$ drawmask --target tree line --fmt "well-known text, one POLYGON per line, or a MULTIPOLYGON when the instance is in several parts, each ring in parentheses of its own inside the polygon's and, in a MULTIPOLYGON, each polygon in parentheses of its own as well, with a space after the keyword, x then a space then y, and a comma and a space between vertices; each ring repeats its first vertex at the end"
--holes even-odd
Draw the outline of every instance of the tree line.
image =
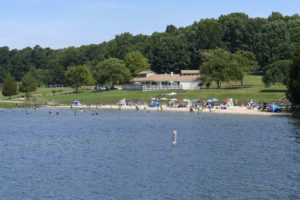
POLYGON ((296 45, 300 40, 300 16, 296 14, 291 16, 284 16, 278 12, 273 12, 268 18, 250 18, 246 13, 232 13, 220 16, 216 19, 202 19, 186 27, 167 26, 165 32, 155 32, 151 35, 133 35, 129 33, 123 33, 115 36, 115 38, 107 42, 60 49, 42 48, 37 44, 34 48, 29 47, 19 50, 6 47, 0 47, 0 84, 10 75, 18 82, 29 71, 36 80, 38 85, 58 84, 73 85, 67 76, 68 67, 83 66, 90 70, 94 80, 88 83, 104 83, 115 84, 124 83, 141 70, 148 69, 160 73, 178 72, 185 69, 199 69, 206 81, 207 87, 214 80, 220 88, 222 82, 230 80, 239 80, 243 86, 243 73, 249 71, 255 71, 263 74, 263 80, 267 86, 279 82, 287 84, 288 80, 287 69, 296 50, 296 45), (122 72, 123 76, 113 77, 108 77, 108 75, 116 72, 122 72), (116 63, 116 70, 107 71, 112 63, 116 63))

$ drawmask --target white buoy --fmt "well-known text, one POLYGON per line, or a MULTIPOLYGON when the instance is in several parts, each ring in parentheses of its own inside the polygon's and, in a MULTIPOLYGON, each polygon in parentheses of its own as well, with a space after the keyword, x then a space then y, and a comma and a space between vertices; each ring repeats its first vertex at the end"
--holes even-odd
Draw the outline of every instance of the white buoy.
POLYGON ((172 139, 172 145, 176 145, 177 131, 178 130, 174 130, 173 132, 172 139))

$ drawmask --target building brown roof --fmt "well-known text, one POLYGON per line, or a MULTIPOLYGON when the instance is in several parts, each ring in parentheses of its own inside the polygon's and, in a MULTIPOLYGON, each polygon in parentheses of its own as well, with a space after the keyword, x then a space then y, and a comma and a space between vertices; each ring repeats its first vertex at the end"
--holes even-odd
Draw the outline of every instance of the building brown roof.
POLYGON ((198 70, 181 70, 181 74, 198 74, 201 72, 198 70))
POLYGON ((174 81, 198 81, 202 78, 199 76, 182 76, 178 74, 174 74, 172 77, 170 74, 155 74, 157 75, 153 75, 146 77, 137 77, 131 80, 134 82, 151 82, 149 81, 157 82, 174 81))

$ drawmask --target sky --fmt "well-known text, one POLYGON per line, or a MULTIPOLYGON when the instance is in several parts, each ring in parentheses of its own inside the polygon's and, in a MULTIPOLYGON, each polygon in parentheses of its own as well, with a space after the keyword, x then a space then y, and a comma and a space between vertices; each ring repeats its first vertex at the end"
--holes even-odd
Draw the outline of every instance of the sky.
POLYGON ((0 46, 7 46, 11 49, 15 48, 20 49, 30 46, 40 45, 42 48, 49 47, 54 49, 93 44, 97 44, 114 39, 115 35, 127 32, 134 34, 143 34, 150 35, 154 32, 164 32, 167 25, 172 24, 178 27, 184 27, 190 25, 195 21, 206 18, 217 18, 223 14, 228 14, 232 12, 243 12, 249 15, 249 17, 267 17, 274 11, 280 12, 284 15, 300 14, 300 0, 0 0, 0 46))

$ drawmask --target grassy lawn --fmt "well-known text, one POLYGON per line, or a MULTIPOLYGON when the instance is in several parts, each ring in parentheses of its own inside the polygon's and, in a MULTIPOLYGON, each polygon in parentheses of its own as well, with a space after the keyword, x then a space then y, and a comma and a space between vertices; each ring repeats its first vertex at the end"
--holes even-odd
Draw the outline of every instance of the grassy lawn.
POLYGON ((144 91, 146 92, 138 91, 132 91, 118 90, 104 91, 98 92, 90 90, 82 90, 78 93, 60 94, 53 95, 45 94, 37 97, 37 100, 44 101, 49 101, 54 103, 55 104, 69 104, 73 102, 74 100, 78 100, 85 104, 105 104, 116 103, 122 99, 124 98, 127 100, 140 100, 142 97, 146 100, 159 95, 169 93, 173 91, 144 91))
MULTIPOLYGON (((138 91, 114 90, 97 92, 93 90, 93 87, 84 87, 80 88, 79 93, 74 93, 72 88, 65 87, 63 88, 40 88, 33 93, 33 101, 30 103, 45 104, 49 102, 55 105, 60 104, 71 104, 74 100, 78 100, 85 104, 109 104, 116 103, 123 98, 134 101, 143 98, 146 100, 159 95, 167 94, 171 92, 177 92, 173 90, 165 91, 167 90, 157 91, 138 91)), ((246 75, 244 81, 245 86, 242 90, 239 86, 240 82, 235 82, 223 83, 222 88, 217 90, 215 83, 211 85, 211 89, 191 90, 184 93, 173 96, 178 99, 188 98, 189 99, 198 99, 203 100, 211 98, 215 98, 222 100, 229 98, 233 98, 234 101, 249 101, 251 98, 255 101, 277 101, 284 96, 285 96, 286 86, 280 84, 265 88, 260 76, 254 75, 246 75)), ((19 100, 24 94, 21 93, 12 97, 12 100, 19 100)), ((6 107, 11 105, 3 102, 0 107, 6 107)), ((4 97, 0 94, 0 100, 8 100, 8 97, 4 97)), ((169 95, 168 98, 172 98, 169 95)))
POLYGON ((0 108, 11 108, 15 107, 15 103, 5 102, 0 102, 0 108))
POLYGON ((195 98, 203 100, 203 99, 216 98, 222 100, 229 98, 233 98, 233 100, 244 101, 249 101, 251 98, 255 101, 279 101, 279 99, 285 96, 286 86, 281 84, 273 85, 270 87, 265 87, 262 81, 262 77, 257 75, 245 75, 244 83, 245 87, 243 89, 237 86, 241 83, 235 82, 223 83, 222 89, 216 89, 216 85, 213 83, 211 89, 191 90, 185 93, 177 95, 176 98, 186 98, 191 99, 195 98))

